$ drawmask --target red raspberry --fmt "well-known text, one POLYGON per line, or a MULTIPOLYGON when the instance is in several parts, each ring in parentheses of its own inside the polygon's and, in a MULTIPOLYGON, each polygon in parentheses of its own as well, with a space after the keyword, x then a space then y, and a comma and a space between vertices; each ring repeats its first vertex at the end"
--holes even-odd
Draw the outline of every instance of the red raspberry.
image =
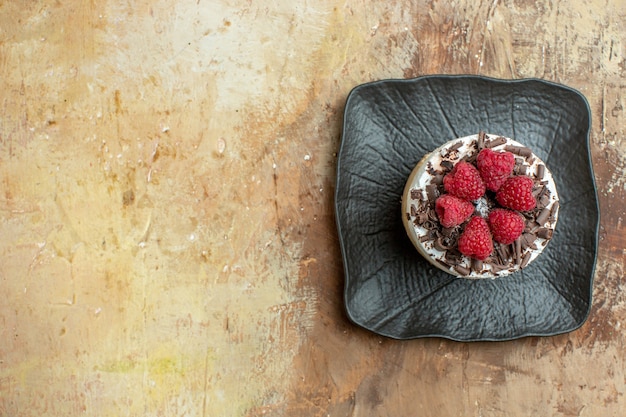
POLYGON ((485 184, 487 189, 493 191, 497 191, 501 186, 512 174, 515 164, 515 158, 513 154, 509 152, 496 152, 485 147, 477 156, 476 165, 485 184))
POLYGON ((500 205, 514 210, 527 211, 534 209, 536 206, 536 200, 532 193, 532 189, 534 184, 532 178, 525 176, 516 176, 508 178, 497 192, 496 199, 500 205))
POLYGON ((444 188, 448 193, 465 200, 475 200, 483 196, 486 190, 485 186, 476 167, 466 162, 462 161, 457 163, 449 173, 443 178, 444 188))
POLYGON ((493 244, 488 225, 485 219, 477 215, 471 218, 465 227, 465 228, 458 241, 458 249, 463 255, 475 258, 481 260, 485 260, 493 251, 493 244))
POLYGON ((514 242, 522 233, 525 227, 524 219, 521 214, 510 210, 496 208, 489 213, 488 220, 493 238, 495 241, 506 245, 514 242))
POLYGON ((468 201, 459 198, 449 194, 445 194, 437 199, 435 205, 435 210, 441 224, 444 228, 448 228, 460 225, 461 224, 470 217, 474 210, 474 206, 468 201))

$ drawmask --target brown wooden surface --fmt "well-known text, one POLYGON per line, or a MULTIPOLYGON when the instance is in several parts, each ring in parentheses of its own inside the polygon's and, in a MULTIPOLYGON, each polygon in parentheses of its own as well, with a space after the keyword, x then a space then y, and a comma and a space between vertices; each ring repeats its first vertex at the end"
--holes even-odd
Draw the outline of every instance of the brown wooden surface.
POLYGON ((62 2, 0 2, 0 312, 0 416, 503 416, 621 416, 626 408, 625 336, 626 300, 624 296, 626 152, 624 107, 626 84, 626 6, 622 0, 558 1, 335 1, 227 1, 87 2, 69 0, 62 2), (373 335, 348 323, 342 308, 343 273, 333 215, 334 178, 344 102, 351 88, 369 80, 464 73, 516 79, 535 76, 579 89, 589 100, 593 118, 591 147, 601 209, 601 237, 591 313, 583 328, 566 335, 498 343, 458 343, 437 339, 398 342, 373 335))

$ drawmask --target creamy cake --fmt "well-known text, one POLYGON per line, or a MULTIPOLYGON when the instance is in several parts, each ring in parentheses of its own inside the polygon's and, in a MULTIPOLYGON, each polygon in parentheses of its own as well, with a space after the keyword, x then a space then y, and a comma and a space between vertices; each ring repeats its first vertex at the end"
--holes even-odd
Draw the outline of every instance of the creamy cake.
MULTIPOLYGON (((402 215, 404 226, 411 241, 421 255, 438 268, 456 276, 467 278, 495 278, 508 275, 526 267, 540 255, 552 237, 557 222, 559 206, 557 190, 552 176, 545 164, 529 148, 510 138, 482 133, 452 140, 424 156, 415 167, 407 180, 402 199, 402 215), (529 177, 532 181, 532 195, 536 202, 536 207, 528 211, 511 210, 522 215, 524 223, 522 234, 512 243, 506 244, 493 241, 493 252, 484 260, 464 255, 459 251, 458 241, 470 219, 453 227, 443 227, 435 209, 435 203, 440 196, 448 194, 444 186, 444 177, 451 172, 458 163, 462 161, 476 166, 476 159, 481 149, 490 149, 498 153, 510 152, 515 160, 511 177, 529 177)), ((473 206, 472 216, 487 218, 492 211, 498 208, 510 209, 499 204, 495 191, 487 190, 480 198, 470 201, 473 206)))

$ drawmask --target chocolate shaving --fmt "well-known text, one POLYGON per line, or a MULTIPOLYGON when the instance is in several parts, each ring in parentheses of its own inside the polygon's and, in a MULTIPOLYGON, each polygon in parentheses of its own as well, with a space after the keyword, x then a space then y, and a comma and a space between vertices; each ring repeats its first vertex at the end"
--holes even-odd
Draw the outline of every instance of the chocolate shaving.
POLYGON ((438 187, 434 184, 430 184, 426 186, 426 194, 427 192, 428 200, 433 204, 438 197, 439 195, 438 187))
POLYGON ((436 259, 437 262, 444 267, 444 268, 449 270, 450 269, 450 265, 443 261, 439 259, 436 259))
POLYGON ((545 165, 541 164, 540 163, 537 167, 536 178, 538 180, 542 180, 544 176, 545 172, 545 165))
POLYGON ((532 157, 532 152, 529 148, 521 146, 510 145, 506 145, 508 146, 505 146, 505 150, 525 158, 529 158, 532 157))
POLYGON ((416 200, 421 200, 422 196, 422 193, 420 189, 411 189, 410 191, 410 195, 411 199, 416 200))
POLYGON ((507 269, 508 268, 507 266, 492 262, 491 262, 487 265, 490 265, 493 272, 495 273, 500 272, 507 269))
POLYGON ((532 191, 532 193, 535 198, 539 198, 545 193, 546 187, 534 187, 532 191))
POLYGON ((416 221, 418 225, 422 225, 427 222, 428 218, 428 213, 424 212, 422 212, 417 215, 416 217, 416 221))
POLYGON ((518 164, 516 162, 516 165, 514 167, 514 173, 517 175, 527 175, 527 166, 522 163, 518 164))
POLYGON ((539 214, 536 219, 536 222, 540 225, 544 225, 547 221, 550 215, 550 209, 544 208, 543 208, 539 214))
POLYGON ((473 258, 471 260, 471 267, 472 271, 479 273, 481 273, 483 269, 483 262, 480 260, 473 258))
POLYGON ((546 194, 548 193, 544 193, 537 201, 539 209, 540 208, 545 208, 550 202, 550 197, 546 194))
POLYGON ((508 258, 508 256, 506 252, 506 247, 505 249, 504 245, 497 244, 496 247, 496 253, 498 257, 498 259, 502 264, 505 263, 508 258))
POLYGON ((441 165, 445 172, 446 171, 451 171, 455 165, 450 161, 445 160, 441 162, 441 165))
POLYGON ((469 153, 462 158, 463 161, 470 163, 474 163, 477 157, 477 152, 471 152, 473 153, 469 153))
POLYGON ((477 139, 476 145, 478 149, 478 150, 482 150, 484 148, 485 144, 485 139, 486 135, 484 131, 480 131, 477 139))
POLYGON ((522 253, 521 244, 521 239, 519 238, 517 239, 516 239, 513 245, 514 246, 515 262, 515 263, 519 265, 521 261, 521 251, 522 253))
POLYGON ((446 237, 450 237, 454 235, 456 231, 456 228, 452 227, 453 228, 443 228, 442 231, 442 235, 446 237))
POLYGON ((521 268, 527 267, 526 266, 530 260, 531 254, 531 252, 526 252, 522 258, 520 265, 520 269, 521 268))
POLYGON ((520 238, 521 242, 521 246, 524 250, 525 249, 529 248, 536 249, 536 247, 534 247, 534 243, 537 237, 535 234, 529 233, 523 233, 521 237, 520 238))
POLYGON ((463 266, 459 265, 455 265, 453 269, 460 274, 464 276, 465 276, 469 275, 471 271, 467 268, 463 266))
POLYGON ((452 248, 446 252, 445 257, 447 261, 453 264, 458 264, 462 261, 463 257, 461 253, 456 248, 452 248))
POLYGON ((508 245, 504 245, 503 249, 507 260, 514 259, 515 256, 514 245, 512 244, 508 245))
POLYGON ((526 220, 525 224, 525 228, 524 231, 528 231, 529 232, 532 228, 532 224, 531 226, 530 221, 534 221, 535 216, 536 217, 534 213, 530 212, 521 212, 521 213, 526 220))
POLYGON ((537 230, 537 235, 539 238, 546 239, 551 239, 551 238, 553 234, 553 230, 548 228, 541 228, 537 230))
POLYGON ((445 245, 444 246, 443 239, 440 237, 438 237, 434 242, 434 248, 440 251, 445 251, 450 248, 449 247, 445 245))
POLYGON ((506 139, 504 137, 500 136, 495 139, 485 142, 484 147, 488 148, 492 148, 506 143, 506 139))
POLYGON ((458 141, 460 142, 457 142, 448 148, 448 152, 452 153, 452 152, 456 151, 463 146, 463 142, 462 141, 458 141))

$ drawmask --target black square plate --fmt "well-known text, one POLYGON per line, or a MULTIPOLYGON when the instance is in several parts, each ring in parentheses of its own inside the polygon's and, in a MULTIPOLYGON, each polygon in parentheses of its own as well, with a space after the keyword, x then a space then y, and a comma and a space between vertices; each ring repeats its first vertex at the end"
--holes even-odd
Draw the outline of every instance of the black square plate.
POLYGON ((574 330, 584 323, 590 310, 593 276, 597 253, 599 212, 589 149, 591 118, 589 106, 583 95, 568 87, 540 80, 499 80, 476 76, 428 76, 410 80, 386 80, 360 85, 351 92, 347 100, 338 166, 335 208, 345 272, 345 305, 349 318, 355 323, 378 334, 399 339, 442 337, 461 341, 506 340, 529 336, 549 336, 574 330), (512 138, 531 148, 547 165, 554 175, 560 199, 559 221, 553 238, 539 258, 521 272, 495 280, 472 280, 457 278, 431 266, 413 247, 407 237, 401 220, 400 203, 404 185, 413 167, 425 154, 449 140, 477 133, 482 130, 512 138))

